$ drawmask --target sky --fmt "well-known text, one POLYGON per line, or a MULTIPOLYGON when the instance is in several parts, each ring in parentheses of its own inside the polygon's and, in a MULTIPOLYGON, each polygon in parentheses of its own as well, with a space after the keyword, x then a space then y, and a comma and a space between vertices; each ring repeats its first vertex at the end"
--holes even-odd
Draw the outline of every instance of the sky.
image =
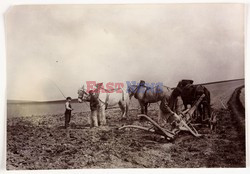
POLYGON ((145 81, 151 83, 161 82, 170 87, 175 87, 180 79, 193 79, 195 83, 199 83, 233 79, 244 78, 244 6, 240 4, 185 4, 133 5, 48 5, 12 6, 5 14, 5 26, 7 54, 7 99, 44 101, 64 99, 62 95, 56 86, 60 88, 66 96, 77 97, 77 91, 82 85, 86 85, 86 81, 107 82, 145 81))

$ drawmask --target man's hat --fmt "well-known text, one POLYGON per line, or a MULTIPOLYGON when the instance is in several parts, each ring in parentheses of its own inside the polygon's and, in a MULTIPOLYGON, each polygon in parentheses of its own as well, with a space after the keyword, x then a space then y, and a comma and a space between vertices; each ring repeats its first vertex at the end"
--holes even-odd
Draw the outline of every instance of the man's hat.
POLYGON ((67 97, 66 100, 72 100, 72 98, 71 97, 67 97))

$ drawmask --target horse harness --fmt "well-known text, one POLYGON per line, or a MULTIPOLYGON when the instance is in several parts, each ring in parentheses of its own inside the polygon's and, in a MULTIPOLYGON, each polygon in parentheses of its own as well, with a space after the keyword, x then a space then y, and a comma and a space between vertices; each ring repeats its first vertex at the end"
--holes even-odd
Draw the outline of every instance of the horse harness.
MULTIPOLYGON (((140 88, 138 87, 141 87, 141 86, 146 88, 146 91, 145 89, 143 96, 143 100, 145 97, 145 95, 149 89, 153 89, 149 87, 144 85, 139 85, 139 86, 138 85, 134 91, 136 91, 133 93, 137 93, 137 92, 140 88)), ((157 87, 158 87, 158 86, 157 85, 157 87)))

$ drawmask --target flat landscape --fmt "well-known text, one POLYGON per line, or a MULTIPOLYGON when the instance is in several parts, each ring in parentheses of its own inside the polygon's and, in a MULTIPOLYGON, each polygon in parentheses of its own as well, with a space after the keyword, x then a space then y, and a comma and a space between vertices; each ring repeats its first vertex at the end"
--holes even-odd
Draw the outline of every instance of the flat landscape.
MULTIPOLYGON (((132 124, 136 125, 149 126, 147 122, 139 121, 137 116, 140 112, 138 104, 136 100, 132 99, 128 118, 125 120, 121 120, 121 113, 119 109, 108 109, 107 114, 108 122, 107 126, 95 128, 89 128, 88 121, 88 117, 90 113, 83 104, 72 106, 78 109, 73 114, 69 131, 63 129, 64 122, 63 107, 63 103, 59 103, 55 106, 47 104, 46 109, 50 109, 54 111, 47 114, 40 112, 36 112, 37 105, 25 106, 33 111, 33 115, 25 111, 23 115, 18 115, 20 108, 13 112, 8 107, 7 132, 7 169, 50 169, 99 168, 153 168, 220 167, 245 167, 245 143, 244 139, 241 135, 246 133, 240 131, 237 126, 237 120, 233 117, 242 117, 244 122, 244 118, 240 115, 234 114, 228 108, 227 103, 236 88, 244 85, 244 80, 234 81, 205 85, 210 90, 212 99, 212 108, 218 119, 216 131, 211 131, 207 126, 197 127, 198 132, 205 135, 201 138, 193 137, 190 133, 186 132, 181 133, 171 142, 162 139, 157 135, 140 130, 132 129, 119 130, 118 128, 124 125, 132 124)), ((158 112, 158 104, 151 104, 149 108, 149 115, 152 119, 157 120, 158 112)), ((240 101, 244 100, 243 91, 240 96, 240 101)), ((9 107, 18 107, 13 105, 9 107)))

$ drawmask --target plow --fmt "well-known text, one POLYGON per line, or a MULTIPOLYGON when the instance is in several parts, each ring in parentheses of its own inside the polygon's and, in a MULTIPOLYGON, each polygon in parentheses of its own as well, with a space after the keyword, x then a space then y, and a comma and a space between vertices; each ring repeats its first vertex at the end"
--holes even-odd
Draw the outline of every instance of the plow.
POLYGON ((198 133, 192 122, 192 117, 193 119, 194 114, 203 98, 205 97, 204 93, 195 103, 192 107, 183 111, 179 114, 174 113, 166 104, 164 107, 167 112, 171 114, 172 119, 169 123, 171 126, 171 130, 166 129, 162 127, 156 122, 148 116, 144 114, 139 114, 138 117, 143 119, 147 121, 152 125, 151 127, 147 127, 136 125, 125 125, 119 128, 120 130, 128 128, 133 128, 142 130, 157 134, 161 136, 165 139, 170 141, 174 139, 175 139, 176 135, 178 135, 180 131, 186 131, 190 132, 193 136, 197 137, 201 137, 203 135, 198 133))

